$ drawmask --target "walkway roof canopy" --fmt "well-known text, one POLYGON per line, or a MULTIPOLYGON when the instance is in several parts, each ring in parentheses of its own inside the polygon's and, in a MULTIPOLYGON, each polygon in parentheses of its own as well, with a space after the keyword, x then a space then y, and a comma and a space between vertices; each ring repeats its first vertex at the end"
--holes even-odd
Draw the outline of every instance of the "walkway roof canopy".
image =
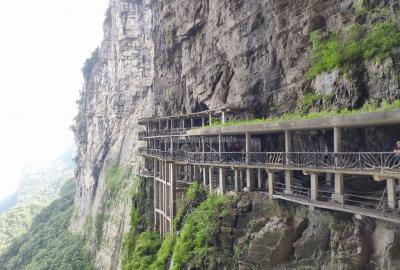
POLYGON ((356 113, 348 115, 324 117, 322 118, 297 120, 265 123, 249 124, 242 124, 229 126, 209 127, 204 127, 199 129, 189 130, 186 134, 195 136, 199 135, 208 136, 223 134, 230 135, 238 135, 248 132, 252 134, 271 133, 281 132, 287 130, 314 130, 329 129, 337 127, 346 128, 353 128, 388 125, 400 124, 400 110, 394 110, 392 111, 360 113, 356 113))
POLYGON ((138 123, 141 125, 145 125, 148 123, 156 123, 160 121, 172 120, 185 119, 192 119, 205 117, 209 117, 210 113, 212 115, 216 115, 221 114, 223 110, 206 110, 208 111, 196 112, 198 113, 182 114, 177 114, 177 115, 154 118, 145 118, 139 119, 138 123))

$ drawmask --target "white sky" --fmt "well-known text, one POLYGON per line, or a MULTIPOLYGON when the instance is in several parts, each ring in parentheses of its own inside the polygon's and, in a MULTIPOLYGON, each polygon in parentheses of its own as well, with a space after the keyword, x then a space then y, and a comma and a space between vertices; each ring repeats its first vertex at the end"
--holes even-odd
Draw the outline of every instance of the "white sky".
POLYGON ((22 169, 27 163, 41 162, 56 158, 74 142, 71 130, 72 118, 76 115, 77 109, 75 102, 78 98, 83 79, 80 71, 85 60, 96 47, 100 45, 103 33, 102 28, 105 13, 109 0, 13 0, 2 2, 0 9, 0 149, 0 198, 15 189, 22 169))

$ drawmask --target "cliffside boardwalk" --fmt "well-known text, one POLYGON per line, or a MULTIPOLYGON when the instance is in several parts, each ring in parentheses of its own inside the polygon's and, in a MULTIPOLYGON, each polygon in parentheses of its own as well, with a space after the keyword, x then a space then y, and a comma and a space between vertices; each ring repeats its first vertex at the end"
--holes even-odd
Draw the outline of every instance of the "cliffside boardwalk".
MULTIPOLYGON (((397 193, 398 180, 400 179, 400 155, 397 151, 385 152, 349 152, 343 149, 344 130, 364 129, 378 126, 384 128, 400 124, 400 110, 354 114, 315 119, 247 124, 228 124, 228 111, 219 110, 157 118, 142 119, 138 122, 147 129, 139 134, 139 139, 144 140, 148 146, 139 150, 145 161, 145 166, 139 174, 143 177, 154 179, 154 224, 162 235, 172 231, 172 222, 176 212, 177 197, 181 196, 191 182, 196 181, 200 182, 212 192, 222 194, 229 191, 240 192, 258 191, 269 193, 271 199, 285 200, 317 208, 327 209, 352 213, 358 218, 365 216, 400 223, 400 212, 397 193), (297 151, 292 137, 307 133, 324 131, 325 136, 331 136, 327 140, 332 143, 332 147, 323 151, 297 151), (376 188, 351 190, 347 188, 355 178, 370 177, 377 183, 386 183, 385 188, 376 188), (212 125, 216 121, 221 124, 212 125)), ((356 138, 345 138, 350 141, 356 138)))

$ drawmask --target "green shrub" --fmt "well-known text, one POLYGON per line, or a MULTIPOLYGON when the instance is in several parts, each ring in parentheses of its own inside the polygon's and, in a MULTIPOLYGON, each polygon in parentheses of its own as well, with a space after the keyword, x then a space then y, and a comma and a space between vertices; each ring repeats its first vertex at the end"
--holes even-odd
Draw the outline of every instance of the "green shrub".
POLYGON ((362 61, 363 50, 362 45, 362 40, 366 30, 364 26, 357 24, 355 24, 345 28, 341 35, 341 43, 343 44, 341 48, 341 67, 350 68, 352 64, 362 61))
POLYGON ((168 269, 168 263, 172 255, 175 244, 175 239, 174 235, 170 234, 168 234, 163 241, 159 250, 157 254, 156 260, 154 261, 149 269, 154 270, 163 270, 168 269))
POLYGON ((122 255, 122 269, 131 269, 131 263, 134 258, 134 253, 138 236, 142 233, 150 229, 150 225, 151 219, 146 213, 147 203, 152 204, 147 199, 145 189, 146 191, 146 183, 143 179, 139 178, 135 178, 135 182, 134 188, 132 192, 131 198, 132 204, 131 211, 130 230, 125 236, 123 244, 122 255))
POLYGON ((301 101, 301 102, 299 110, 300 113, 303 114, 307 113, 310 108, 314 106, 317 102, 323 99, 324 97, 323 95, 319 95, 314 93, 309 93, 305 95, 301 101))
POLYGON ((399 28, 394 22, 390 21, 388 22, 384 22, 378 23, 373 26, 371 30, 365 38, 362 43, 364 50, 363 55, 365 59, 370 59, 377 58, 381 60, 389 57, 393 49, 400 46, 400 33, 399 28))
POLYGON ((178 206, 178 211, 176 216, 174 219, 174 227, 176 231, 180 230, 183 222, 186 215, 192 208, 196 207, 201 203, 207 198, 207 192, 204 187, 197 182, 193 182, 187 190, 183 199, 179 201, 178 206))
POLYGON ((364 7, 365 1, 366 0, 357 0, 354 2, 354 6, 356 15, 362 15, 367 13, 367 9, 364 7))
POLYGON ((150 269, 151 264, 155 261, 158 250, 160 249, 161 243, 160 234, 153 232, 142 232, 138 237, 136 242, 134 251, 132 256, 132 260, 127 263, 123 268, 125 270, 146 270, 150 269))
POLYGON ((224 196, 211 195, 187 216, 182 229, 176 241, 172 257, 173 263, 172 269, 177 270, 186 268, 205 269, 209 266, 214 265, 215 267, 217 253, 216 240, 219 229, 219 218, 226 214, 226 208, 228 201, 224 196))
POLYGON ((310 34, 310 39, 312 43, 312 54, 311 58, 312 66, 307 75, 307 79, 311 80, 315 78, 319 74, 323 72, 332 70, 340 66, 341 61, 340 48, 339 40, 337 34, 332 33, 327 37, 323 37, 322 33, 318 30, 310 34))
POLYGON ((185 195, 185 199, 189 201, 193 201, 200 198, 201 199, 202 199, 206 198, 207 194, 207 192, 203 186, 197 182, 193 182, 187 190, 185 195))
POLYGON ((311 61, 311 67, 306 76, 307 80, 312 80, 319 74, 337 69, 346 72, 350 69, 356 68, 359 63, 365 60, 369 60, 374 59, 383 60, 389 57, 394 49, 400 47, 400 30, 398 24, 391 18, 384 22, 377 22, 368 30, 365 25, 353 24, 339 32, 333 32, 325 35, 318 30, 310 34, 310 40, 312 44, 311 61))

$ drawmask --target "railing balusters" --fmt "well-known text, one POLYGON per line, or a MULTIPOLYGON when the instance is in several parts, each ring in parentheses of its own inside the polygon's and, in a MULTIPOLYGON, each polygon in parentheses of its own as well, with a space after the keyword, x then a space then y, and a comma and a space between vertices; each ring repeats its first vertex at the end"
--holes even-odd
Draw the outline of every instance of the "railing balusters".
POLYGON ((279 166, 284 169, 288 166, 307 169, 307 168, 333 170, 354 171, 364 172, 368 174, 378 174, 386 172, 393 174, 400 172, 400 156, 395 153, 365 153, 361 152, 355 153, 338 153, 316 152, 307 153, 299 152, 224 152, 192 152, 183 151, 167 152, 157 149, 139 148, 139 154, 157 157, 203 164, 209 163, 214 164, 232 164, 236 165, 240 164, 263 165, 279 166))

